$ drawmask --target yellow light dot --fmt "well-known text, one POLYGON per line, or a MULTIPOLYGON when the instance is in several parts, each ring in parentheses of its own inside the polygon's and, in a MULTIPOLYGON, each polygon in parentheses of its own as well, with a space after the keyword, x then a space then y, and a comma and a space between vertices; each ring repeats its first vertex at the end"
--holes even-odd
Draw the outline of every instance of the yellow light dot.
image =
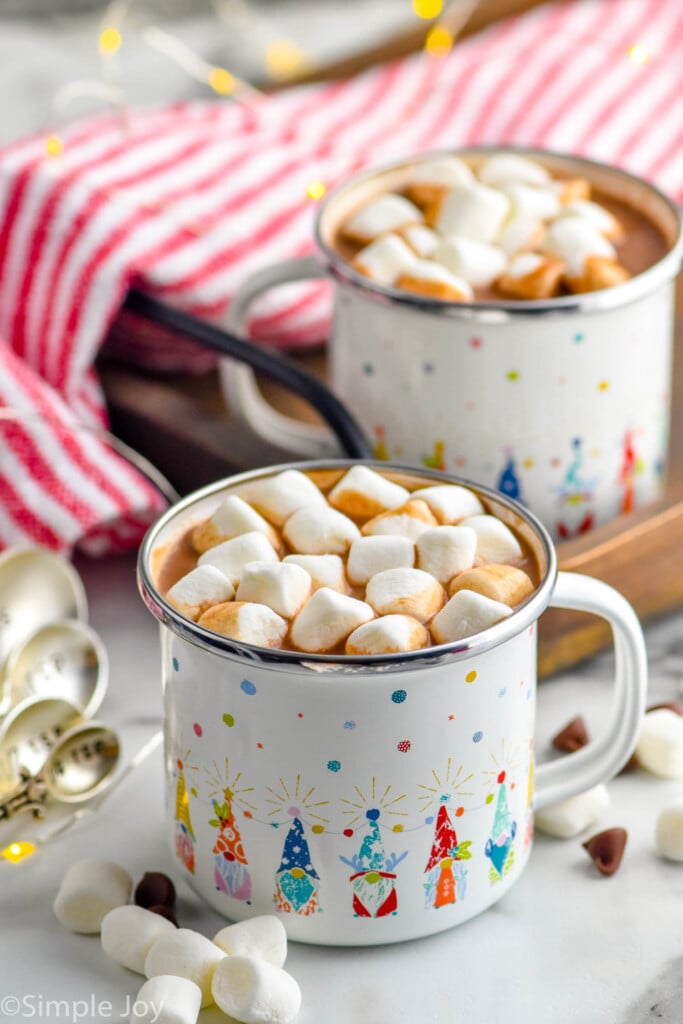
POLYGON ((467 674, 465 678, 467 683, 471 683, 475 681, 477 677, 477 673, 474 669, 467 674))
POLYGON ((235 84, 234 78, 227 69, 220 67, 214 67, 211 71, 209 77, 209 85, 218 95, 229 95, 234 92, 235 84))
POLYGON ((522 463, 523 468, 528 469, 529 469, 533 468, 534 464, 534 460, 531 458, 525 458, 522 463))
POLYGON ((58 137, 54 135, 51 135, 47 137, 45 144, 47 153, 50 157, 57 157, 62 153, 64 148, 62 140, 58 137))
POLYGON ((628 49, 628 56, 632 62, 638 64, 645 64, 650 58, 651 54, 645 45, 638 43, 640 44, 635 44, 628 49))
POLYGON ((276 39, 267 45, 264 55, 266 69, 271 77, 280 79, 290 77, 310 62, 307 57, 293 41, 286 39, 276 39))
POLYGON ((605 380, 601 380, 603 381, 600 381, 598 386, 599 390, 604 392, 605 391, 609 389, 609 382, 605 380))
POLYGON ((443 26, 436 25, 428 32, 425 42, 425 48, 430 55, 437 57, 445 57, 450 51, 453 44, 453 38, 450 32, 443 26))
POLYGON ((324 831, 324 826, 319 824, 315 824, 311 826, 311 831, 315 834, 322 834, 324 831))
POLYGON ((313 180, 308 185, 306 191, 308 198, 315 200, 321 199, 325 196, 327 189, 325 183, 320 180, 313 180))
POLYGON ((122 38, 121 34, 116 28, 108 27, 101 32, 99 39, 99 49, 102 54, 109 55, 116 53, 120 48, 122 44, 122 38))
POLYGON ((402 832, 404 827, 402 824, 398 823, 393 826, 392 829, 393 832, 398 833, 402 832))
POLYGON ((17 863, 36 852, 36 847, 31 842, 14 842, 0 852, 0 856, 11 863, 17 863))
POLYGON ((512 382, 517 381, 520 376, 519 372, 516 370, 510 370, 506 375, 507 379, 512 382))
POLYGON ((443 7, 443 0, 413 0, 413 10, 418 17, 426 19, 432 19, 437 17, 441 14, 443 7))

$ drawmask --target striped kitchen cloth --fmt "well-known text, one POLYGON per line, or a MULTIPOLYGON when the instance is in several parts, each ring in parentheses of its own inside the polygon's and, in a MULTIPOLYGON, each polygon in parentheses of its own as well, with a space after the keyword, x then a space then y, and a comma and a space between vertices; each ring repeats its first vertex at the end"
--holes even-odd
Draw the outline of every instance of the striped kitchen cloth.
MULTIPOLYGON (((0 155, 0 547, 27 540, 66 551, 90 538, 90 548, 101 552, 137 544, 144 526, 163 504, 157 491, 96 436, 106 423, 105 406, 93 363, 106 337, 108 348, 155 371, 200 372, 213 364, 214 357, 145 326, 116 320, 123 299, 133 283, 196 315, 221 320, 237 287, 250 273, 269 262, 309 252, 315 204, 307 196, 307 185, 318 178, 329 187, 365 166, 421 151, 473 143, 534 145, 587 155, 625 167, 652 180, 678 199, 683 199, 683 131, 679 101, 683 72, 683 8, 678 0, 566 0, 502 21, 439 58, 424 53, 376 68, 348 81, 292 88, 247 106, 226 102, 188 103, 132 113, 124 126, 116 115, 75 124, 61 132, 62 153, 49 157, 44 136, 18 141, 0 155)), ((251 337, 290 347, 317 345, 326 337, 329 313, 326 286, 316 283, 280 289, 261 300, 251 325, 251 337)))

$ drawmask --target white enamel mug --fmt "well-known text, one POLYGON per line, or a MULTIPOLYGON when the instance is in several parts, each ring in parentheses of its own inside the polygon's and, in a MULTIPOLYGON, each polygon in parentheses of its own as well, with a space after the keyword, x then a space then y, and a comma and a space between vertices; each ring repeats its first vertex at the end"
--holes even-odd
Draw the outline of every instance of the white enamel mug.
MULTIPOLYGON (((211 514, 228 489, 276 471, 272 469, 238 475, 190 495, 162 516, 146 537, 139 555, 138 578, 143 599, 162 626, 167 829, 174 854, 190 885, 216 910, 234 920, 267 913, 279 914, 291 939, 320 944, 369 945, 418 938, 462 923, 503 896, 525 868, 531 850, 534 809, 579 793, 617 774, 634 747, 645 704, 646 658, 642 632, 633 609, 616 591, 594 578, 559 572, 548 531, 521 506, 485 488, 473 487, 487 508, 517 530, 536 558, 540 583, 535 593, 508 618, 467 640, 404 654, 371 657, 309 655, 250 647, 202 628, 176 611, 156 588, 155 573, 162 555, 190 526, 211 514), (613 630, 615 654, 614 700, 610 716, 598 738, 577 752, 535 768, 536 622, 548 605, 590 612, 606 618, 613 630)), ((431 471, 420 471, 423 483, 460 480, 431 471)), ((353 463, 295 464, 298 469, 345 468, 353 463)))
MULTIPOLYGON (((327 275, 334 281, 334 318, 329 353, 330 385, 374 442, 376 457, 455 472, 518 499, 540 517, 555 539, 569 538, 659 497, 664 485, 669 433, 674 285, 683 253, 682 217, 674 205, 650 184, 613 167, 570 156, 530 150, 515 150, 538 160, 552 172, 588 178, 598 190, 643 212, 661 232, 668 250, 662 260, 624 284, 607 290, 540 301, 452 303, 426 299, 371 282, 340 257, 331 244, 339 224, 365 199, 379 191, 400 189, 408 181, 415 158, 358 175, 329 194, 318 213, 315 229, 317 255, 274 265, 252 275, 232 300, 228 322, 230 328, 243 335, 250 305, 259 294, 281 283, 327 275)), ((228 406, 260 435, 294 453, 315 459, 339 453, 330 431, 283 416, 262 398, 250 369, 224 359, 220 372, 228 406)), ((466 149, 457 154, 473 160, 490 150, 466 149)))

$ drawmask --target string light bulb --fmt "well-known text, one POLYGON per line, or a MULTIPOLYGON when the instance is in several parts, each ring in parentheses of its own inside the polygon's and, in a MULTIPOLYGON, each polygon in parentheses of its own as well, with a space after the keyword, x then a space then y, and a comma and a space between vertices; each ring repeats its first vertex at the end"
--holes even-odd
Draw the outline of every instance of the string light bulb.
POLYGON ((312 180, 308 185, 306 191, 307 197, 312 200, 318 200, 323 198, 327 192, 327 188, 324 182, 320 180, 312 180))
POLYGON ((122 37, 120 31, 112 26, 108 26, 101 31, 99 39, 99 49, 101 54, 109 56, 116 53, 121 48, 122 42, 122 37))
POLYGON ((293 41, 285 38, 274 40, 267 45, 264 55, 264 60, 267 72, 272 78, 285 79, 292 76, 302 69, 309 62, 306 56, 293 41))
POLYGON ((442 25, 436 25, 428 32, 424 45, 425 49, 431 56, 438 57, 445 57, 450 51, 453 45, 453 37, 450 31, 442 25))
POLYGON ((0 852, 0 856, 8 862, 16 864, 30 856, 36 852, 36 846, 29 842, 13 842, 6 847, 0 852))
POLYGON ((51 134, 47 136, 45 143, 45 148, 48 156, 54 158, 60 155, 63 151, 64 145, 61 139, 57 135, 51 134))
POLYGON ((235 89, 235 80, 232 74, 226 69, 222 67, 214 67, 209 74, 209 85, 218 95, 225 96, 231 95, 235 89))
POLYGON ((443 7, 443 0, 413 0, 413 11, 418 17, 429 20, 436 18, 442 13, 443 7))
POLYGON ((644 44, 638 43, 630 47, 628 51, 628 56, 633 63, 644 65, 650 58, 650 52, 644 44))

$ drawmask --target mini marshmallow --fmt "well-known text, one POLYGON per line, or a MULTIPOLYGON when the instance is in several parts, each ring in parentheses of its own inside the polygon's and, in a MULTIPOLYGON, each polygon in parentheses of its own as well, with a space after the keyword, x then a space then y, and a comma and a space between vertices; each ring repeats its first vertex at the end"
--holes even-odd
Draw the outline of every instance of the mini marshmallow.
POLYGON ((466 526, 449 526, 443 525, 427 530, 420 535, 416 542, 418 567, 429 573, 441 583, 445 583, 457 573, 461 573, 473 565, 477 543, 477 535, 474 530, 466 526))
POLYGON ((172 975, 159 975, 145 982, 136 995, 130 1018, 130 1024, 197 1024, 203 994, 200 989, 193 981, 172 975))
POLYGON ((471 591, 461 590, 453 596, 432 621, 430 625, 432 636, 436 643, 446 643, 462 639, 482 631, 497 623, 511 614, 510 606, 471 591))
POLYGON ((422 259, 430 258, 434 253, 439 243, 439 236, 430 228, 425 225, 413 225, 401 230, 401 235, 415 255, 422 259))
POLYGON ((535 812, 534 818, 536 827, 541 831, 557 838, 572 838, 594 824, 609 806, 609 795, 605 784, 599 784, 591 789, 568 799, 549 806, 535 812))
POLYGON ((450 155, 420 162, 411 171, 411 181, 423 184, 437 185, 451 189, 457 185, 468 184, 474 180, 473 173, 466 163, 456 156, 450 155))
POLYGON ((204 552, 198 559, 198 566, 210 565, 216 568, 227 577, 234 587, 238 586, 245 565, 252 561, 269 562, 279 562, 278 555, 266 537, 258 531, 253 531, 224 542, 204 552))
POLYGON ((377 283, 385 285, 393 285, 402 274, 409 271, 416 259, 415 255, 406 243, 396 235, 388 234, 377 239, 357 253, 351 262, 355 269, 377 283))
POLYGON ((321 653, 329 651, 338 646, 360 625, 374 618, 374 611, 369 604, 324 587, 316 591, 293 622, 290 635, 292 642, 299 650, 314 653, 321 653))
POLYGON ((166 594, 167 601, 183 614, 195 621, 212 605, 231 600, 235 593, 232 583, 215 565, 199 565, 184 576, 173 585, 166 594))
POLYGON ((455 275, 444 266, 431 260, 416 260, 407 271, 402 274, 396 281, 396 288, 415 294, 443 301, 471 301, 473 294, 470 284, 462 278, 455 275))
POLYGON ((583 271, 585 258, 590 255, 604 256, 614 260, 616 254, 614 248, 608 240, 604 238, 596 228, 586 220, 576 216, 563 217, 553 221, 549 226, 543 242, 543 248, 546 253, 559 257, 567 264, 568 274, 579 277, 583 271))
POLYGON ((276 475, 252 482, 243 489, 243 495, 248 502, 270 522, 280 527, 294 512, 303 507, 324 507, 326 503, 325 497, 316 485, 303 473, 297 470, 286 470, 276 475))
POLYGON ((231 601, 214 606, 200 617, 198 625, 240 642, 260 647, 277 648, 281 646, 288 628, 287 621, 265 604, 257 603, 231 601))
POLYGON ((484 512, 484 507, 474 492, 460 485, 443 484, 431 486, 419 489, 413 492, 411 496, 412 500, 422 500, 428 505, 438 522, 443 525, 451 525, 468 516, 477 515, 484 512))
POLYGON ((249 504, 237 495, 230 495, 224 499, 210 518, 196 526, 192 532, 192 545, 199 554, 222 542, 243 534, 255 531, 263 533, 275 549, 279 550, 282 546, 280 538, 272 526, 249 504))
POLYGON ((434 255, 434 259, 445 267, 455 275, 466 281, 471 285, 484 287, 489 285, 506 269, 507 257, 501 249, 487 243, 464 237, 450 237, 442 240, 434 255))
POLYGON ((280 969, 284 964, 287 954, 287 940, 286 931, 280 919, 274 915, 260 915, 224 927, 213 937, 213 942, 229 956, 248 956, 267 961, 280 969))
POLYGON ((520 251, 533 248, 541 244, 545 234, 545 227, 540 219, 534 217, 515 215, 504 226, 496 241, 497 246, 509 257, 513 256, 520 251))
POLYGON ((424 648, 429 645, 429 633, 421 622, 407 615, 392 614, 380 617, 357 628, 349 637, 346 643, 345 653, 349 655, 376 655, 403 652, 424 648))
POLYGON ((213 977, 212 990, 214 1000, 221 1010, 236 1020, 248 1024, 290 1024, 298 1014, 302 1000, 300 988, 294 978, 282 969, 264 960, 246 956, 227 956, 218 966, 213 977))
POLYGON ((150 979, 162 975, 173 975, 194 982, 201 991, 201 1007, 204 1008, 213 1002, 211 991, 212 980, 216 969, 220 962, 226 958, 226 954, 205 936, 193 930, 173 928, 171 932, 161 935, 152 946, 146 958, 144 970, 146 977, 150 979))
POLYGON ((582 293, 600 290, 621 284, 630 279, 631 274, 616 260, 608 257, 589 254, 585 256, 582 273, 576 275, 565 273, 565 281, 570 290, 575 293, 582 293))
POLYGON ((301 609, 312 592, 311 576, 299 565, 288 563, 251 562, 245 565, 235 597, 237 602, 253 602, 266 605, 279 615, 288 619, 293 618, 301 609))
POLYGON ((505 273, 496 282, 498 289, 504 294, 515 298, 535 300, 549 298, 559 294, 562 277, 565 267, 562 261, 554 257, 541 255, 537 253, 520 253, 511 260, 505 273))
POLYGON ((541 165, 523 156, 511 153, 498 153, 485 160, 479 168, 477 176, 481 182, 490 186, 498 186, 514 182, 537 186, 541 186, 547 183, 550 178, 549 172, 541 165))
POLYGON ((534 590, 533 582, 524 571, 513 566, 502 564, 492 564, 474 568, 470 568, 458 574, 449 584, 449 594, 452 596, 460 590, 470 590, 512 607, 516 606, 528 597, 534 590))
POLYGON ((656 850, 659 856, 672 861, 683 862, 683 800, 678 800, 662 810, 659 815, 656 823, 655 842, 656 850))
POLYGON ((479 183, 475 182, 469 184, 457 186, 446 196, 439 212, 436 226, 439 233, 446 236, 463 236, 490 243, 496 239, 510 210, 510 199, 502 192, 479 183))
POLYGON ((402 536, 383 535, 378 536, 363 536, 354 541, 350 549, 347 564, 347 574, 350 582, 356 586, 364 585, 376 574, 389 568, 413 568, 415 561, 415 549, 412 541, 402 536))
POLYGON ((460 522, 460 526, 468 526, 475 530, 477 537, 477 545, 476 556, 486 562, 493 563, 512 561, 522 556, 522 549, 514 534, 507 525, 493 515, 484 514, 467 517, 460 522))
POLYGON ((113 909, 128 903, 132 888, 132 879, 124 869, 114 862, 102 859, 87 859, 76 862, 67 870, 56 896, 53 906, 55 915, 62 926, 74 932, 89 934, 99 933, 103 919, 113 909))
POLYGON ((432 575, 419 569, 409 568, 396 568, 381 571, 371 578, 366 586, 366 600, 379 615, 403 614, 416 619, 421 622, 428 622, 445 604, 445 594, 442 588, 432 575))
POLYGON ((283 559, 283 563, 292 563, 298 565, 308 573, 311 579, 313 591, 325 587, 347 594, 349 588, 344 569, 344 563, 340 556, 328 554, 320 555, 312 555, 290 554, 283 559))
POLYGON ((404 536, 414 542, 421 533, 438 524, 425 500, 415 500, 412 495, 410 501, 392 512, 383 513, 366 522, 361 529, 364 536, 388 535, 404 536))
POLYGON ((601 234, 612 241, 617 243, 623 239, 624 235, 623 227, 616 217, 609 211, 594 201, 580 199, 576 199, 568 202, 562 207, 558 215, 559 218, 567 216, 576 216, 584 219, 594 227, 601 234))
POLYGON ((152 946, 162 935, 176 931, 175 927, 170 921, 158 914, 133 904, 128 904, 113 909, 103 919, 101 925, 101 942, 104 953, 115 962, 138 974, 145 974, 145 960, 152 946))
POLYGON ((528 217, 543 221, 552 219, 559 214, 561 205, 555 189, 545 187, 537 187, 519 183, 512 183, 501 186, 510 203, 512 215, 516 217, 528 217))
POLYGON ((421 223, 423 219, 422 213, 414 204, 404 197, 393 193, 385 193, 376 197, 355 212, 342 228, 341 234, 349 240, 362 243, 369 242, 382 235, 395 231, 412 223, 421 223))
POLYGON ((353 521, 338 511, 326 505, 322 508, 314 507, 300 509, 289 518, 283 528, 283 535, 291 548, 302 554, 345 554, 353 541, 360 536, 360 531, 353 521))
POLYGON ((355 465, 344 475, 328 494, 329 505, 353 519, 365 519, 385 511, 392 510, 407 502, 410 496, 407 489, 389 480, 379 473, 363 465, 355 465))
POLYGON ((645 715, 635 750, 635 755, 640 766, 647 771, 661 778, 676 779, 683 777, 683 717, 668 709, 658 709, 649 712, 645 715))

